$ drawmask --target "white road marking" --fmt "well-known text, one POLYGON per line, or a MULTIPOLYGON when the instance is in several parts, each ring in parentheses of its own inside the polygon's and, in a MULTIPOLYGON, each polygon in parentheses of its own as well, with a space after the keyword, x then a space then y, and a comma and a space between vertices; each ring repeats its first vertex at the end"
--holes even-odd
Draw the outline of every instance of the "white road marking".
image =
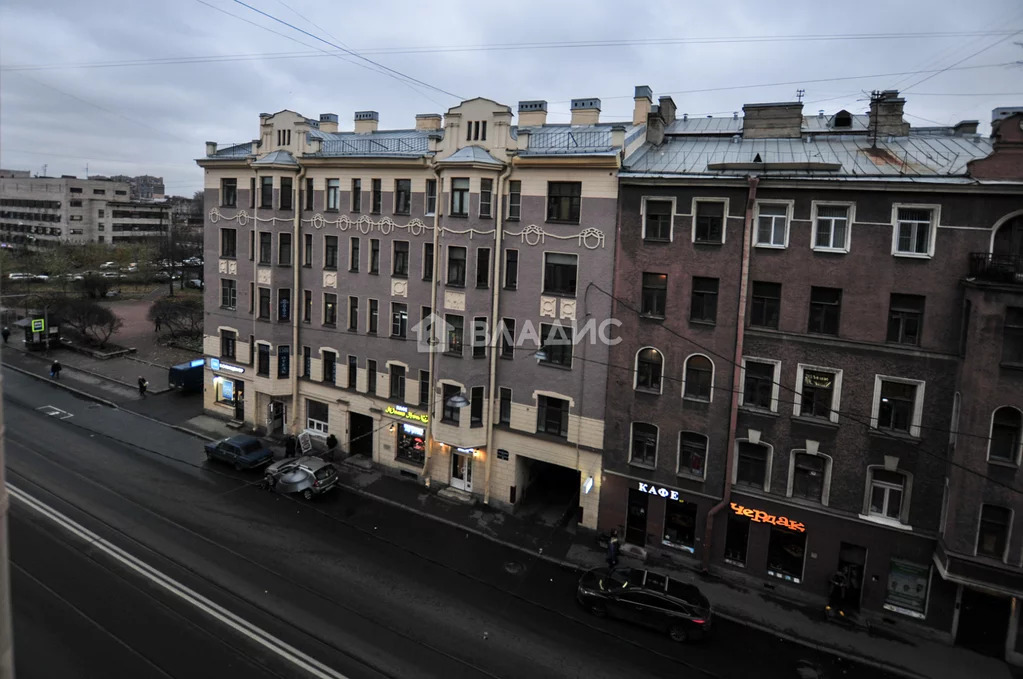
POLYGON ((116 546, 50 506, 8 483, 7 487, 12 497, 22 502, 43 516, 112 558, 222 623, 319 679, 349 679, 347 677, 212 601, 116 546))
POLYGON ((63 420, 74 416, 73 414, 50 405, 47 405, 36 408, 49 416, 55 416, 63 420))

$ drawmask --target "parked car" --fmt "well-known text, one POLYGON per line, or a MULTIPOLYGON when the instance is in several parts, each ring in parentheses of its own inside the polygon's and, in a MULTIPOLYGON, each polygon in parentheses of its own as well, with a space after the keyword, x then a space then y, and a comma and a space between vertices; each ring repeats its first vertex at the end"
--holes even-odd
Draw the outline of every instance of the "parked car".
POLYGON ((23 280, 30 279, 34 278, 34 275, 29 273, 8 273, 8 279, 13 280, 23 280))
POLYGON ((203 289, 204 285, 202 280, 198 279, 191 279, 186 282, 186 287, 198 289, 203 289))
POLYGON ((305 499, 309 500, 335 487, 338 480, 337 466, 316 456, 305 456, 297 458, 289 458, 271 464, 265 471, 264 485, 269 489, 282 493, 301 493, 305 499))
POLYGON ((273 454, 271 450, 264 446, 263 442, 257 438, 245 435, 237 435, 232 437, 205 444, 204 448, 208 460, 219 460, 233 465, 236 470, 257 468, 273 461, 273 454))
POLYGON ((710 633, 712 618, 711 604, 696 586, 644 569, 621 568, 610 571, 606 569, 594 569, 583 574, 577 588, 577 601, 595 616, 618 618, 665 632, 673 641, 680 642, 705 637, 710 633))
POLYGON ((117 263, 113 261, 108 261, 103 263, 102 263, 99 268, 102 269, 110 269, 115 268, 117 267, 117 263))

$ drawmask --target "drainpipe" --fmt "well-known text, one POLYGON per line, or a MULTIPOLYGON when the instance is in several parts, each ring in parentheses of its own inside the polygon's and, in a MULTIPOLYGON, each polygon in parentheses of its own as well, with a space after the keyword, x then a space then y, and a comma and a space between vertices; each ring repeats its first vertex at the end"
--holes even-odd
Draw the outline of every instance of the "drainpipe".
POLYGON ((714 516, 730 503, 730 498, 734 465, 738 408, 738 395, 742 386, 740 382, 744 340, 745 318, 748 290, 749 271, 753 225, 753 214, 759 178, 751 175, 748 179, 748 195, 744 223, 744 235, 741 264, 741 274, 736 317, 736 334, 730 407, 729 431, 728 436, 724 488, 722 500, 709 511, 706 522, 702 563, 702 570, 708 573, 711 554, 714 516))
POLYGON ((302 196, 301 188, 306 174, 306 166, 301 166, 293 189, 294 193, 293 202, 295 215, 293 227, 292 248, 293 283, 293 297, 291 302, 292 328, 292 346, 290 360, 290 376, 292 392, 292 413, 290 429, 292 435, 298 435, 299 389, 298 375, 299 371, 298 366, 295 360, 296 355, 300 355, 299 336, 299 316, 297 302, 301 293, 300 286, 300 269, 301 239, 300 226, 302 206, 301 200, 302 196))
MULTIPOLYGON (((437 345, 436 325, 431 318, 430 325, 430 336, 428 340, 429 355, 428 360, 429 381, 428 418, 426 425, 426 452, 424 458, 423 476, 425 487, 430 487, 431 480, 429 473, 429 469, 434 443, 432 435, 432 425, 434 417, 436 379, 435 374, 435 349, 437 345)), ((431 280, 431 314, 436 318, 439 280, 439 263, 441 256, 439 249, 440 233, 439 221, 443 204, 443 186, 439 168, 435 160, 430 160, 430 168, 433 173, 436 185, 436 200, 434 217, 433 240, 433 270, 431 280)))
POLYGON ((494 414, 498 401, 495 397, 496 383, 496 370, 498 347, 496 330, 499 316, 499 301, 501 285, 503 226, 504 207, 503 200, 503 185, 513 169, 510 161, 498 178, 496 195, 498 210, 496 221, 492 287, 492 306, 490 327, 492 332, 492 342, 490 347, 488 401, 488 423, 486 445, 484 504, 489 504, 491 471, 492 467, 494 428, 494 414))

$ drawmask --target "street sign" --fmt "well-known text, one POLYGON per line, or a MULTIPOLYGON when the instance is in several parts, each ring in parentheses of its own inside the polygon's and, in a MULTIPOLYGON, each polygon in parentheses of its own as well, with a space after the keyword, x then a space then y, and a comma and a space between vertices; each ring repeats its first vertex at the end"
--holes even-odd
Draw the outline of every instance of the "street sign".
POLYGON ((31 332, 44 332, 45 328, 45 319, 33 319, 31 322, 31 332))
POLYGON ((301 432, 298 437, 301 450, 303 454, 307 454, 312 451, 312 445, 310 435, 306 432, 301 432))

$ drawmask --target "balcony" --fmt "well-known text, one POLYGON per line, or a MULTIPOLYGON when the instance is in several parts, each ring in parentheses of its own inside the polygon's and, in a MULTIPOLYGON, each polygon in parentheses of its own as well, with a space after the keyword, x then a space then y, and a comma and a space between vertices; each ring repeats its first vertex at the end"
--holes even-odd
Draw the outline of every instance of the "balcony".
POLYGON ((1012 284, 1023 284, 1023 257, 1015 255, 980 253, 970 253, 969 276, 978 280, 990 282, 1012 284))

